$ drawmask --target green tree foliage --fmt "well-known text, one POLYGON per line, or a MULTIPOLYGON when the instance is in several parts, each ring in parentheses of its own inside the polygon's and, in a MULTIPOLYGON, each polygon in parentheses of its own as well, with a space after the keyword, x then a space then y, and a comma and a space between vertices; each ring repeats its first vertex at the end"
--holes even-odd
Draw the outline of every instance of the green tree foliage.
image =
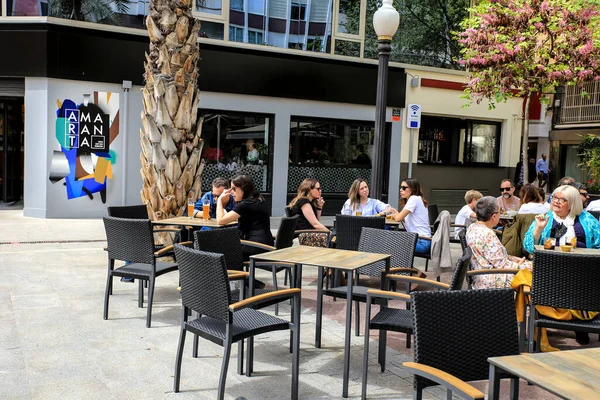
MULTIPOLYGON (((457 40, 452 33, 460 28, 461 21, 468 16, 469 0, 395 0, 393 4, 400 15, 400 25, 398 31, 393 38, 390 60, 404 63, 456 69, 461 67, 458 62, 460 49, 457 40)), ((381 4, 375 0, 367 0, 364 57, 376 59, 378 55, 378 49, 377 36, 373 27, 373 15, 381 4)), ((360 19, 360 1, 352 0, 343 7, 344 18, 340 18, 340 23, 348 33, 358 34, 360 19)), ((349 42, 343 42, 335 46, 337 54, 354 55, 354 46, 349 42)))

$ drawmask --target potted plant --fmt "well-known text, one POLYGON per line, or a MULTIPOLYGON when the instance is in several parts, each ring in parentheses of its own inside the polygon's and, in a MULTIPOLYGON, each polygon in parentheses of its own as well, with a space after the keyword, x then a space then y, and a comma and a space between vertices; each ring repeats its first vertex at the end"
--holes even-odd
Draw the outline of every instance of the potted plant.
POLYGON ((578 155, 581 162, 578 166, 583 169, 587 170, 588 176, 587 188, 589 193, 600 193, 600 136, 593 134, 584 134, 578 148, 578 155))

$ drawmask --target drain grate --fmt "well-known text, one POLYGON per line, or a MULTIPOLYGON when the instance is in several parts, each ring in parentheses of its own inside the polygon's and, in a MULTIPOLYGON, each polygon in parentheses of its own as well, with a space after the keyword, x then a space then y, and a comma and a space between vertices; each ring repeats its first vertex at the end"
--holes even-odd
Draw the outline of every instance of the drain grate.
POLYGON ((52 240, 30 241, 0 241, 0 245, 15 244, 46 244, 57 243, 61 244, 70 243, 89 243, 102 242, 106 242, 106 239, 96 240, 95 239, 85 240, 78 239, 76 240, 52 240))

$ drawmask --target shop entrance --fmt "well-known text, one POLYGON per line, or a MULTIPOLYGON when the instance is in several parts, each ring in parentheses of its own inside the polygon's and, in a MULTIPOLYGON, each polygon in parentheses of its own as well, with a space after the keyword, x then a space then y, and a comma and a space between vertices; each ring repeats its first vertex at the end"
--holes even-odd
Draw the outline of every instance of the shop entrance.
POLYGON ((0 98, 0 201, 6 203, 13 203, 21 200, 23 195, 24 150, 24 99, 16 99, 0 98))

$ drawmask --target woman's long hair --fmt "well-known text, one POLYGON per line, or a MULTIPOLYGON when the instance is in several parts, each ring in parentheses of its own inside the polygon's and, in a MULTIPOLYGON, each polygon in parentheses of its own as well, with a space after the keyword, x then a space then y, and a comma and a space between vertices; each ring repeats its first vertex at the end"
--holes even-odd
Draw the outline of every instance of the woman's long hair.
POLYGON ((528 183, 524 185, 521 189, 519 193, 520 201, 521 205, 526 204, 531 202, 538 203, 542 203, 542 198, 537 188, 533 185, 528 183))
POLYGON ((310 199, 309 196, 311 190, 315 188, 317 180, 313 178, 305 178, 301 183, 298 188, 297 192, 297 196, 287 205, 291 208, 293 208, 299 199, 306 198, 313 202, 317 199, 310 199))
MULTIPOLYGON (((408 178, 403 180, 410 189, 411 191, 411 196, 415 195, 417 196, 421 196, 421 198, 425 207, 429 206, 428 205, 427 200, 426 200, 420 184, 418 180, 414 178, 408 178)), ((402 207, 406 205, 408 199, 405 199, 401 197, 400 203, 402 207)))
POLYGON ((350 188, 348 193, 348 197, 350 200, 350 205, 352 210, 356 210, 360 205, 360 196, 359 191, 361 183, 366 182, 366 180, 361 178, 357 178, 359 179, 354 180, 350 188))
POLYGON ((241 189, 243 193, 242 199, 244 200, 248 198, 256 199, 258 200, 265 200, 256 189, 252 180, 249 176, 245 175, 237 175, 231 180, 231 184, 241 189))

